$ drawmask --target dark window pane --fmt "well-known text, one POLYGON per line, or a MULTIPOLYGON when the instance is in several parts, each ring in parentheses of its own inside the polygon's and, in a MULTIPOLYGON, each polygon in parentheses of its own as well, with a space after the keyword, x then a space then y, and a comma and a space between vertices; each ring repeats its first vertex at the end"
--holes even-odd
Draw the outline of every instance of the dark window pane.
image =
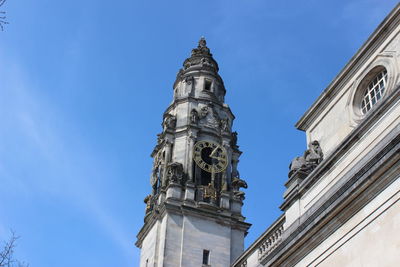
POLYGON ((209 263, 209 257, 210 251, 208 250, 203 250, 203 264, 208 265, 209 263))

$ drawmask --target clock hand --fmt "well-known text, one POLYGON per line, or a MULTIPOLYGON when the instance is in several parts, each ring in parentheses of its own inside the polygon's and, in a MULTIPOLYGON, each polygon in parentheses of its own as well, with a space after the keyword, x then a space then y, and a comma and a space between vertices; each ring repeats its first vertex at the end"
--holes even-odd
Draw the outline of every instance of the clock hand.
POLYGON ((217 150, 220 148, 218 147, 216 147, 211 153, 209 157, 212 158, 219 160, 223 159, 223 157, 216 156, 219 154, 217 154, 218 152, 217 150))

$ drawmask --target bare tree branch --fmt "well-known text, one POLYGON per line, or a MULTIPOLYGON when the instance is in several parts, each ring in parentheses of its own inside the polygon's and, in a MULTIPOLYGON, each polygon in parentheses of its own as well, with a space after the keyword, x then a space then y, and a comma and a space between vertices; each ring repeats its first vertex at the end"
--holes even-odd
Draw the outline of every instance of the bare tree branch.
MULTIPOLYGON (((0 27, 1 31, 4 31, 4 26, 5 24, 9 24, 6 20, 6 15, 5 17, 6 12, 4 11, 0 11, 0 27)), ((0 7, 3 6, 6 1, 7 0, 0 0, 0 7)))
POLYGON ((0 252, 0 267, 28 267, 28 265, 15 259, 14 258, 14 249, 16 246, 16 242, 19 238, 20 237, 16 236, 15 232, 11 230, 11 236, 9 240, 4 242, 3 248, 0 252))

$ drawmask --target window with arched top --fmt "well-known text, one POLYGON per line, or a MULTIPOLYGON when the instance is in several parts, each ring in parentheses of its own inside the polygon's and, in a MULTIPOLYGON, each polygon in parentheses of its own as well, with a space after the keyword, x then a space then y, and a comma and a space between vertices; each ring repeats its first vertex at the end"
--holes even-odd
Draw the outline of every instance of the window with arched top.
POLYGON ((366 114, 373 106, 381 100, 387 88, 387 73, 386 69, 382 69, 379 73, 375 75, 364 90, 363 99, 362 97, 361 106, 361 110, 362 114, 366 114))

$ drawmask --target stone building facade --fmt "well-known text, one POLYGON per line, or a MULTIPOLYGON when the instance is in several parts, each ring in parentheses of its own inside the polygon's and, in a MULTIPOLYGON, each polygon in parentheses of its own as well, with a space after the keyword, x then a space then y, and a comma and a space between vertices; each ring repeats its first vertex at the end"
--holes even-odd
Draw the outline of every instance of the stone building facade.
POLYGON ((246 182, 240 178, 237 167, 241 153, 237 144, 237 132, 232 132, 233 114, 224 102, 225 88, 222 80, 218 73, 218 67, 203 39, 184 63, 174 84, 174 99, 163 115, 163 131, 159 134, 157 144, 152 154, 154 161, 151 179, 152 192, 145 198, 146 208, 145 222, 138 235, 137 246, 142 249, 140 267, 167 266, 257 267, 266 266, 400 266, 400 161, 400 5, 397 5, 343 69, 300 119, 295 126, 306 133, 307 145, 303 154, 294 158, 290 164, 284 200, 280 207, 283 213, 252 245, 243 252, 243 241, 250 224, 245 222, 241 212, 244 196, 241 187, 247 187, 246 182))
POLYGON ((343 69, 301 118, 295 126, 306 133, 308 148, 303 155, 295 158, 291 163, 283 203, 280 207, 284 213, 233 263, 234 267, 286 266, 399 266, 400 262, 400 173, 400 5, 397 5, 343 69))

